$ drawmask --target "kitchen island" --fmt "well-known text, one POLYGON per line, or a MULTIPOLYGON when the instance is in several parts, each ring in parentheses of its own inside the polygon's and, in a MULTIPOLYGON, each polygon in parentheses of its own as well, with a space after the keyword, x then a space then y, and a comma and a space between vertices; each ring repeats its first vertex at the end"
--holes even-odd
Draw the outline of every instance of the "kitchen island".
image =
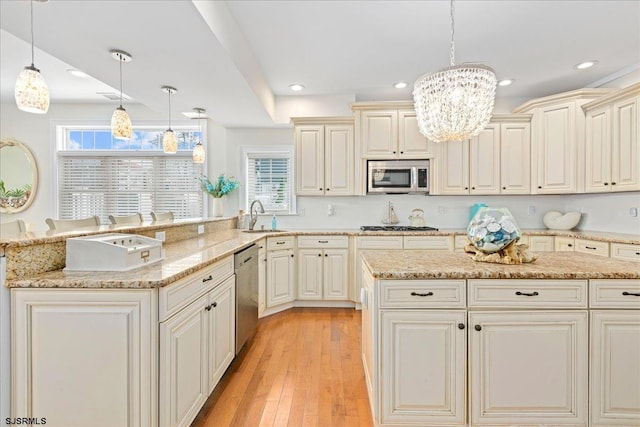
POLYGON ((506 265, 475 262, 465 253, 399 251, 362 251, 363 286, 362 299, 362 355, 373 417, 378 426, 544 426, 640 426, 640 269, 636 263, 577 253, 539 252, 537 262, 520 265, 506 265))

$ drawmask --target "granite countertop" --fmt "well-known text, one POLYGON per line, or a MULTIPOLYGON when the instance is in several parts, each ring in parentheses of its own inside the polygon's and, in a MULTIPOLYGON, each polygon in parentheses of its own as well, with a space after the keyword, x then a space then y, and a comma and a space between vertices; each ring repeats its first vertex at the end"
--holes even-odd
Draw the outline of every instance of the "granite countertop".
POLYGON ((632 261, 623 261, 589 254, 566 252, 536 252, 537 260, 532 263, 516 265, 497 264, 473 261, 470 255, 462 252, 444 252, 417 250, 403 250, 369 251, 365 250, 360 252, 364 261, 376 279, 400 279, 404 280, 425 279, 640 279, 640 264, 632 261))

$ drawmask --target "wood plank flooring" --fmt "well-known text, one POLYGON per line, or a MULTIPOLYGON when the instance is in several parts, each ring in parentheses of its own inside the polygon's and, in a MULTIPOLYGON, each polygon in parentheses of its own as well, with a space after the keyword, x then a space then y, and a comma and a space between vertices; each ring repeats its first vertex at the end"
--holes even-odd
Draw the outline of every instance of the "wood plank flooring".
POLYGON ((291 427, 300 426, 337 427, 368 427, 373 425, 371 417, 361 357, 361 321, 360 312, 353 309, 319 308, 295 308, 261 319, 256 333, 230 367, 194 421, 191 427, 251 427, 256 426, 291 427))

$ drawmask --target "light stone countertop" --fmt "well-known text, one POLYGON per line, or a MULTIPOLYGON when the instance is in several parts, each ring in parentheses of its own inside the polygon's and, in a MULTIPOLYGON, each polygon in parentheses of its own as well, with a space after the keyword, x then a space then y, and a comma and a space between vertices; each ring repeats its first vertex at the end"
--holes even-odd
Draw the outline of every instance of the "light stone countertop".
POLYGON ((640 264, 632 261, 624 261, 588 254, 568 252, 534 252, 538 259, 533 263, 510 265, 480 262, 473 261, 470 255, 463 252, 447 252, 416 250, 402 250, 370 251, 365 250, 360 252, 364 261, 376 279, 397 279, 406 280, 429 279, 640 279, 640 264))

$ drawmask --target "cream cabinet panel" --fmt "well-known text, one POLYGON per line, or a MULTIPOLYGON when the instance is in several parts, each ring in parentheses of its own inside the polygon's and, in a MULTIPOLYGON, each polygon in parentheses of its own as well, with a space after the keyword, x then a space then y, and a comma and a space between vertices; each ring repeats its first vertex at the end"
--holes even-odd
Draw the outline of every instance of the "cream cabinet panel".
POLYGON ((500 131, 500 166, 501 194, 530 194, 531 190, 530 179, 530 172, 531 160, 530 149, 531 131, 529 123, 502 123, 500 131))
POLYGON ((530 235, 528 244, 531 251, 539 251, 554 252, 554 236, 542 236, 530 235))
POLYGON ((381 338, 380 349, 383 362, 381 370, 381 424, 394 424, 429 426, 456 425, 465 426, 466 346, 466 317, 464 311, 433 312, 427 311, 395 311, 381 310, 381 338))
POLYGON ((537 194, 577 193, 577 162, 578 158, 577 147, 576 106, 575 102, 568 102, 539 108, 534 115, 536 136, 535 147, 536 156, 533 158, 537 174, 537 194))
POLYGON ((639 135, 640 110, 638 106, 640 102, 639 98, 634 98, 627 100, 617 102, 613 104, 613 133, 611 177, 611 183, 612 191, 631 191, 640 190, 640 166, 639 135))
POLYGON ((349 251, 346 249, 325 249, 323 256, 323 298, 326 300, 344 300, 348 299, 349 269, 349 251))
POLYGON ((591 426, 640 426, 640 311, 591 311, 591 426))
MULTIPOLYGON (((354 144, 353 125, 325 125, 324 186, 326 195, 354 195, 354 144)), ((305 163, 299 163, 304 167, 305 163)))
POLYGON ((399 131, 398 140, 398 150, 399 158, 410 158, 423 159, 433 157, 432 144, 428 139, 419 132, 415 110, 398 110, 399 131))
POLYGON ((292 249, 267 252, 267 307, 272 307, 284 303, 293 301, 295 298, 295 291, 294 286, 295 280, 294 253, 292 249))
POLYGON ((356 239, 356 247, 354 251, 354 273, 355 278, 351 292, 351 299, 355 302, 359 302, 362 279, 362 261, 360 255, 360 250, 382 250, 403 249, 403 236, 358 236, 356 239))
POLYGON ((207 366, 208 361, 207 314, 206 310, 208 295, 204 295, 169 319, 164 322, 160 323, 160 412, 159 419, 161 427, 172 426, 189 426, 206 400, 209 394, 209 386, 207 366))
POLYGON ((623 260, 627 260, 631 261, 640 262, 640 245, 628 244, 615 243, 611 243, 611 258, 617 258, 623 260))
POLYGON ((324 143, 324 126, 320 126, 305 125, 295 127, 296 177, 296 195, 324 195, 324 172, 325 174, 324 159, 325 152, 324 143))
POLYGON ((266 239, 262 239, 257 243, 259 250, 259 263, 258 267, 259 289, 259 306, 258 304, 259 317, 262 317, 262 314, 266 308, 266 285, 267 263, 266 239))
MULTIPOLYGON (((501 167, 500 160, 500 124, 490 123, 476 136, 471 139, 469 143, 470 154, 469 155, 469 174, 470 194, 500 194, 500 171, 501 167)), ((451 158, 448 158, 447 165, 451 167, 451 158)))
POLYGON ((363 278, 362 289, 362 294, 358 296, 360 302, 362 307, 361 318, 362 322, 361 331, 361 337, 362 359, 364 367, 365 378, 369 399, 369 404, 372 409, 372 413, 376 413, 377 390, 374 390, 374 384, 378 383, 377 346, 378 332, 377 327, 378 315, 374 289, 374 280, 367 271, 363 271, 359 265, 360 274, 363 278))
POLYGON ((575 239, 572 237, 566 237, 556 236, 554 239, 554 250, 557 252, 562 251, 571 252, 575 251, 575 239))
POLYGON ((208 316, 208 369, 209 391, 210 394, 218 383, 235 356, 235 277, 234 275, 209 293, 208 305, 204 308, 208 316))
POLYGON ((609 243, 607 242, 598 241, 582 239, 575 239, 575 251, 578 252, 588 253, 605 257, 609 257, 609 243))
POLYGON ((12 317, 12 417, 47 417, 47 426, 93 426, 97 427, 128 426, 149 426, 157 424, 157 298, 152 290, 121 290, 11 289, 12 317))
POLYGON ((536 312, 469 312, 470 400, 470 424, 474 426, 517 425, 587 425, 588 325, 586 311, 561 312, 542 311, 536 312))
POLYGON ((611 152, 612 150, 611 109, 609 105, 604 106, 586 113, 586 131, 585 135, 586 141, 585 151, 586 163, 585 172, 586 176, 585 185, 586 192, 599 192, 610 191, 611 187, 611 152))
POLYGON ((361 131, 362 135, 363 151, 364 158, 374 159, 378 158, 380 159, 397 158, 398 121, 397 110, 367 110, 361 112, 362 127, 361 131))
POLYGON ((298 249, 298 293, 297 298, 301 300, 315 299, 317 300, 322 299, 323 269, 323 249, 298 249))
POLYGON ((445 195, 452 195, 469 194, 469 140, 462 141, 450 141, 440 144, 440 152, 441 156, 440 169, 440 179, 441 185, 440 190, 440 194, 445 195))

